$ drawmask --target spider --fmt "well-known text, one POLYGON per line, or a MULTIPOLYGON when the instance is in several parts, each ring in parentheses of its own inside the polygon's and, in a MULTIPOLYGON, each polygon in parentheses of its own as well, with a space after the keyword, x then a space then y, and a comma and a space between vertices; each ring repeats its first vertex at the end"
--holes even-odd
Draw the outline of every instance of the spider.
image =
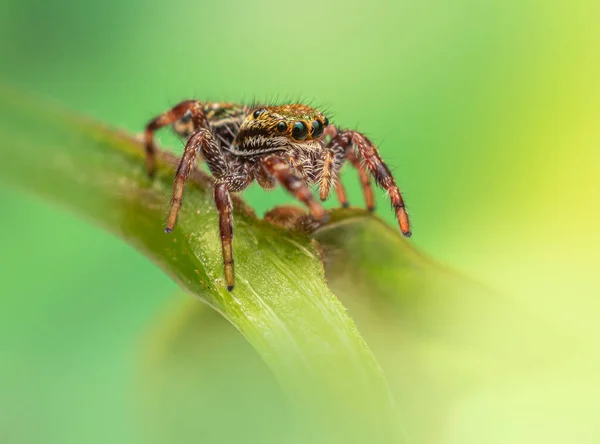
POLYGON ((312 218, 323 221, 326 216, 324 209, 314 198, 308 184, 318 184, 320 199, 326 200, 333 184, 342 207, 348 207, 346 193, 337 176, 346 159, 358 170, 368 211, 374 211, 374 199, 368 172, 375 179, 376 183, 387 191, 395 212, 402 234, 408 238, 411 234, 409 220, 401 194, 390 171, 379 155, 378 150, 366 136, 356 131, 338 129, 318 110, 303 104, 290 104, 275 106, 252 106, 230 103, 186 100, 150 121, 145 129, 146 168, 150 177, 154 177, 156 153, 153 138, 155 131, 171 124, 176 132, 187 140, 176 174, 170 207, 164 232, 169 233, 174 229, 182 200, 184 185, 198 155, 205 160, 211 173, 215 178, 214 198, 218 212, 225 281, 229 292, 234 286, 232 207, 230 193, 242 191, 255 180, 265 189, 271 189, 280 184, 306 206, 312 218))

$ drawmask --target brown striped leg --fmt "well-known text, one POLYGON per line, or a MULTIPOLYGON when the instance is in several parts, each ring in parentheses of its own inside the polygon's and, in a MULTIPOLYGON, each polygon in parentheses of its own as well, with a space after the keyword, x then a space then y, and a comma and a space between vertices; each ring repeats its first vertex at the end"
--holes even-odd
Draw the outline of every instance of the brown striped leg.
POLYGON ((232 244, 233 234, 232 209, 232 205, 228 189, 228 185, 226 181, 217 181, 214 191, 214 197, 219 216, 219 228, 222 247, 223 266, 225 279, 228 291, 232 291, 234 287, 234 265, 232 244))
POLYGON ((358 170, 361 184, 366 205, 369 212, 374 212, 375 208, 374 193, 371 184, 370 178, 353 151, 350 146, 346 153, 346 157, 354 167, 354 168, 358 170))
POLYGON ((363 160, 366 167, 379 185, 387 191, 393 205, 400 228, 404 236, 409 237, 411 236, 410 224, 408 216, 402 196, 389 169, 380 157, 377 149, 367 137, 357 132, 352 132, 352 142, 357 148, 363 160))
POLYGON ((210 130, 206 129, 200 129, 188 139, 185 150, 179 164, 175 178, 170 210, 168 216, 166 226, 164 230, 167 233, 172 232, 177 220, 177 216, 181 205, 184 188, 185 183, 193 166, 198 152, 201 151, 213 173, 217 179, 223 178, 227 171, 227 167, 225 161, 222 157, 215 157, 215 151, 219 153, 219 148, 210 130), (216 172, 223 170, 223 174, 215 174, 215 170, 216 172), (209 163, 207 159, 211 159, 209 163))
POLYGON ((349 201, 348 203, 346 192, 343 185, 339 179, 336 185, 336 191, 338 200, 342 208, 348 208, 349 206, 349 201))
POLYGON ((292 173, 290 165, 285 161, 276 155, 269 155, 260 160, 263 166, 267 173, 268 173, 277 179, 279 183, 283 186, 299 200, 307 206, 313 218, 322 221, 325 217, 325 213, 323 208, 314 198, 306 182, 292 173))
POLYGON ((201 113, 200 102, 193 100, 188 100, 180 103, 168 111, 158 116, 149 122, 146 127, 145 132, 146 166, 147 172, 150 179, 154 176, 156 168, 156 152, 153 140, 154 132, 163 127, 174 123, 185 115, 189 111, 194 122, 198 121, 201 113))
MULTIPOLYGON (((336 162, 333 168, 336 172, 340 170, 345 158, 358 170, 364 196, 368 211, 373 212, 375 208, 374 201, 374 196, 369 176, 361 165, 359 160, 354 153, 352 147, 352 136, 353 132, 349 131, 340 131, 332 125, 328 125, 325 132, 331 138, 327 148, 333 150, 337 153, 342 153, 339 158, 336 155, 336 162)), ((343 207, 348 205, 343 188, 337 190, 339 200, 343 207)))

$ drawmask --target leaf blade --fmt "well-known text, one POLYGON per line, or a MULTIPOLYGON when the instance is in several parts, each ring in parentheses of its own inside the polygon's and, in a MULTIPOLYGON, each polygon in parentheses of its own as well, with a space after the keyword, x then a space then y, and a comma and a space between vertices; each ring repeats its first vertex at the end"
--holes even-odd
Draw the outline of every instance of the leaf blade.
MULTIPOLYGON (((56 202, 108 229, 144 253, 184 288, 217 310, 243 334, 269 366, 284 389, 303 413, 318 422, 320 417, 318 412, 335 411, 339 412, 338 425, 348 424, 348 417, 361 418, 363 433, 372 438, 378 435, 388 443, 395 434, 395 410, 381 369, 342 305, 327 287, 316 249, 308 237, 284 231, 258 219, 238 200, 234 214, 236 222, 235 252, 237 286, 233 293, 226 292, 223 281, 217 218, 207 180, 197 173, 187 189, 177 229, 170 235, 162 234, 162 223, 170 195, 173 172, 172 156, 161 154, 157 179, 151 184, 143 171, 143 150, 139 143, 126 135, 9 93, 0 92, 0 138, 5 145, 0 152, 0 179, 56 202)), ((323 428, 331 428, 330 421, 321 419, 323 428)))

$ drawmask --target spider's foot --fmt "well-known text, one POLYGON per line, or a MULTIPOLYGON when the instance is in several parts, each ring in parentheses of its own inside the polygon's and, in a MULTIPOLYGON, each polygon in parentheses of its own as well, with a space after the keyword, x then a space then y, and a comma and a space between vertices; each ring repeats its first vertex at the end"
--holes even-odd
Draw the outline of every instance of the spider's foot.
POLYGON ((227 288, 228 291, 230 292, 234 289, 234 285, 228 285, 227 288))
POLYGON ((376 210, 375 206, 368 206, 367 209, 367 211, 371 213, 375 212, 375 208, 376 210))
POLYGON ((412 235, 409 219, 404 204, 400 204, 396 206, 396 215, 399 225, 401 231, 404 236, 408 238, 412 235))
POLYGON ((350 203, 348 202, 343 202, 341 205, 342 208, 348 208, 350 207, 350 203))
POLYGON ((149 179, 151 180, 155 177, 156 173, 156 166, 154 162, 154 160, 146 160, 146 173, 149 179))
POLYGON ((164 233, 168 234, 172 233, 173 229, 169 227, 165 227, 163 231, 164 231, 164 233))

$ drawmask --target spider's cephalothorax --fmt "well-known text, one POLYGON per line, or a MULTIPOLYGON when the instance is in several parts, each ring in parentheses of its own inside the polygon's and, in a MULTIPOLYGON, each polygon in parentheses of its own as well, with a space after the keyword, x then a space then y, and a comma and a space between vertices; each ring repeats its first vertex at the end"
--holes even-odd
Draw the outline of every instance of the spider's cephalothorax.
POLYGON ((175 225, 182 198, 184 185, 198 154, 204 159, 216 180, 214 194, 219 216, 225 278, 228 290, 232 290, 234 283, 232 240, 232 209, 229 193, 242 191, 255 180, 264 188, 273 188, 279 183, 308 207, 312 217, 319 220, 325 217, 324 209, 314 198, 308 184, 317 183, 321 200, 326 200, 334 183, 341 206, 349 206, 342 183, 336 179, 344 161, 348 160, 358 170, 368 210, 374 211, 374 200, 369 175, 389 194, 402 232, 407 237, 411 235, 409 221, 401 194, 388 168, 382 160, 376 147, 363 134, 349 130, 339 130, 318 110, 302 104, 292 104, 276 106, 250 106, 228 103, 210 102, 206 103, 190 100, 181 103, 154 119, 147 125, 145 134, 148 174, 153 177, 155 166, 154 131, 171 124, 176 132, 188 140, 178 168, 165 232, 171 232, 175 225))

